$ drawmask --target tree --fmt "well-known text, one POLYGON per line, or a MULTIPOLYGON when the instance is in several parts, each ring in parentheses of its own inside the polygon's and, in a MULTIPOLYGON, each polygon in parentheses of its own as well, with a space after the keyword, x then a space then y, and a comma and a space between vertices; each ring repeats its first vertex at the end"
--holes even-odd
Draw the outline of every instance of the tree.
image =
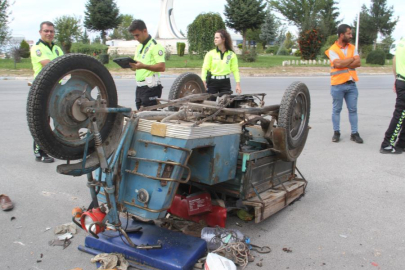
POLYGON ((114 0, 88 0, 85 6, 86 8, 85 15, 84 26, 91 31, 100 31, 103 44, 105 44, 106 40, 106 31, 115 28, 120 24, 122 19, 119 14, 119 10, 114 0))
POLYGON ((128 30, 128 29, 131 24, 135 19, 133 15, 125 14, 126 15, 122 15, 122 20, 118 27, 114 29, 112 34, 110 36, 111 39, 118 39, 131 40, 134 38, 133 37, 129 31, 128 30))
POLYGON ((310 30, 317 28, 324 28, 320 31, 332 32, 334 26, 336 26, 339 22, 335 20, 340 16, 336 6, 338 2, 331 0, 268 0, 271 7, 279 12, 288 20, 298 28, 301 33, 310 30))
POLYGON ((64 52, 66 53, 70 53, 70 49, 73 42, 79 41, 81 37, 80 19, 76 17, 64 15, 64 16, 56 18, 54 22, 56 32, 55 36, 55 40, 61 45, 64 52))
POLYGON ((252 30, 253 29, 248 29, 248 31, 246 33, 246 39, 248 42, 250 48, 251 43, 254 42, 257 44, 262 44, 263 49, 264 48, 267 42, 260 39, 260 35, 261 31, 259 27, 258 29, 252 30))
POLYGON ((192 52, 196 53, 202 58, 206 52, 212 49, 214 45, 213 43, 214 37, 215 32, 220 29, 225 29, 225 24, 221 16, 217 13, 203 13, 198 15, 194 21, 187 27, 187 40, 188 38, 190 56, 192 55, 191 51, 192 52))
POLYGON ((278 35, 278 31, 280 27, 280 23, 278 19, 272 14, 270 9, 267 9, 267 10, 264 22, 261 27, 260 39, 264 41, 268 44, 276 41, 278 35))
POLYGON ((10 37, 10 32, 8 26, 9 21, 8 20, 10 14, 8 10, 10 6, 8 0, 0 0, 0 52, 3 48, 3 47, 8 41, 10 37))
POLYGON ((263 3, 263 0, 227 0, 227 5, 225 5, 225 11, 224 13, 227 18, 226 22, 225 22, 228 27, 234 29, 242 35, 243 39, 243 49, 247 48, 246 47, 246 34, 248 29, 254 30, 260 27, 264 21, 265 17, 265 11, 266 3, 263 3))
POLYGON ((302 32, 300 36, 298 41, 301 53, 303 59, 308 60, 316 59, 316 55, 317 55, 322 45, 322 41, 324 38, 318 29, 314 29, 312 30, 308 30, 304 32, 302 32))
MULTIPOLYGON (((361 8, 360 17, 359 42, 358 40, 359 47, 361 47, 365 45, 369 45, 373 44, 374 41, 377 34, 377 32, 375 29, 373 21, 370 15, 369 14, 369 9, 363 4, 361 8)), ((352 30, 353 36, 356 36, 357 28, 356 30, 357 24, 357 17, 352 24, 355 26, 352 30)))
POLYGON ((293 39, 293 35, 289 32, 287 32, 286 35, 286 37, 283 43, 284 48, 289 49, 291 49, 294 43, 293 39))
POLYGON ((28 43, 24 40, 22 40, 19 47, 19 52, 21 57, 24 58, 29 58, 30 56, 30 48, 28 43))
POLYGON ((87 33, 87 29, 85 29, 82 36, 81 37, 81 42, 84 44, 89 44, 90 42, 90 41, 89 37, 87 33))
POLYGON ((343 20, 338 20, 339 15, 340 15, 338 7, 334 6, 338 4, 339 3, 333 0, 325 0, 325 4, 324 9, 320 10, 319 17, 321 18, 319 23, 319 27, 324 37, 327 37, 331 35, 336 35, 337 33, 337 28, 342 21, 343 20))
POLYGON ((376 35, 374 39, 374 50, 376 47, 376 45, 378 34, 380 34, 385 37, 391 35, 396 25, 400 18, 393 19, 393 6, 389 7, 387 5, 387 0, 372 0, 370 8, 370 15, 373 23, 375 27, 376 35))

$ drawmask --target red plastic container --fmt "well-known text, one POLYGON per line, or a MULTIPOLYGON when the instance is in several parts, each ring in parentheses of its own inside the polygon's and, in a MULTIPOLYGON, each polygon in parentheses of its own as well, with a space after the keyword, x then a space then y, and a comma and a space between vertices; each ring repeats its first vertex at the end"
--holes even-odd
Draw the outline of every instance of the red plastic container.
POLYGON ((187 207, 188 213, 190 216, 197 215, 212 211, 211 198, 209 193, 203 192, 198 192, 200 193, 196 193, 188 195, 185 199, 187 202, 187 207))

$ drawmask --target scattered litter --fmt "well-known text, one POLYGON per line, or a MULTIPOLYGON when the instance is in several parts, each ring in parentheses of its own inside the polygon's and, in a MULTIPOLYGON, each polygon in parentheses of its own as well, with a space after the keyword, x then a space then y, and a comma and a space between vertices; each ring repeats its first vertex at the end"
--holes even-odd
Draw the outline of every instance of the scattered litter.
POLYGON ((254 217, 254 216, 245 210, 243 209, 241 209, 237 211, 237 215, 239 219, 246 221, 251 221, 254 217))
POLYGON ((242 225, 240 223, 236 222, 235 224, 240 227, 242 227, 242 225))
POLYGON ((287 253, 291 253, 293 251, 291 249, 287 248, 283 248, 282 250, 287 253))
POLYGON ((43 261, 42 260, 38 260, 35 262, 39 263, 43 261))
POLYGON ((45 232, 51 229, 51 227, 46 227, 44 231, 45 232))
POLYGON ((340 234, 339 236, 343 238, 347 238, 347 235, 340 234))
POLYGON ((53 192, 42 191, 42 193, 43 195, 48 197, 52 195, 53 195, 57 194, 53 192))
POLYGON ((209 253, 207 257, 205 268, 206 269, 225 270, 235 270, 237 269, 234 263, 230 260, 217 254, 213 253, 209 253))
POLYGON ((374 256, 377 257, 381 256, 381 252, 378 250, 374 250, 374 256))
POLYGON ((57 236, 59 237, 56 237, 60 240, 69 239, 73 238, 73 235, 70 233, 66 233, 62 235, 57 236))
POLYGON ((378 263, 372 262, 371 264, 374 266, 378 267, 379 266, 378 263))
POLYGON ((256 264, 257 266, 262 267, 263 266, 262 262, 260 262, 256 264))
POLYGON ((122 254, 114 253, 103 253, 99 254, 90 260, 94 263, 97 262, 101 263, 101 266, 97 269, 110 269, 114 268, 118 270, 125 270, 129 267, 129 263, 126 260, 122 254))
POLYGON ((61 225, 55 227, 54 232, 56 234, 60 234, 69 233, 76 234, 77 232, 77 228, 75 224, 73 223, 69 223, 61 225))
POLYGON ((21 242, 16 241, 12 243, 23 245, 21 246, 25 246, 25 244, 21 242))
POLYGON ((47 243, 51 246, 63 246, 63 249, 67 248, 70 244, 72 242, 68 239, 61 240, 57 239, 55 239, 50 241, 47 243))
POLYGON ((41 258, 43 258, 43 254, 41 252, 40 257, 41 258))
POLYGON ((16 217, 12 216, 14 217, 11 217, 10 221, 12 221, 16 219, 16 217))
POLYGON ((75 269, 70 269, 73 270, 84 270, 81 268, 73 268, 75 269))
POLYGON ((20 229, 24 227, 22 226, 17 226, 16 229, 20 229))

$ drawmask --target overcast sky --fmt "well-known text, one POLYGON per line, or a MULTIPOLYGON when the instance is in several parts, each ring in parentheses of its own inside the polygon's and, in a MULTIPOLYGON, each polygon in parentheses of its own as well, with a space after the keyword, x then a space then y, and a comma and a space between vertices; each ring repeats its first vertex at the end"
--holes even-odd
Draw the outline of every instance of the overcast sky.
MULTIPOLYGON (((40 22, 47 20, 53 21, 56 18, 65 15, 74 15, 79 16, 83 21, 86 0, 70 0, 66 1, 44 0, 15 0, 15 3, 10 7, 12 21, 9 25, 12 31, 13 36, 23 37, 27 40, 38 40, 39 36, 38 32, 40 22)), ((224 10, 225 0, 174 0, 174 14, 177 28, 185 33, 187 27, 195 18, 199 14, 203 12, 218 12, 225 19, 223 14, 224 10)), ((115 0, 122 14, 132 14, 135 18, 144 20, 152 37, 156 34, 160 11, 161 0, 115 0)), ((352 24, 362 4, 370 5, 371 0, 340 0, 338 5, 343 23, 352 24)), ((396 17, 399 16, 400 20, 393 33, 393 38, 397 40, 405 36, 405 0, 388 0, 388 5, 394 7, 396 17)), ((297 29, 291 26, 290 29, 296 37, 297 35, 297 29)))

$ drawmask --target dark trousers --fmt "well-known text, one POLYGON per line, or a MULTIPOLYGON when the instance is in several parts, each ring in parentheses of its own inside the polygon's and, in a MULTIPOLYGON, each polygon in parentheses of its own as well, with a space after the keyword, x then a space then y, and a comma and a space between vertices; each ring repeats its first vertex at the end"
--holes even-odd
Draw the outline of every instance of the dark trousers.
POLYGON ((383 147, 392 146, 396 146, 400 148, 405 148, 405 130, 404 126, 405 118, 405 82, 397 79, 395 83, 397 96, 396 101, 394 113, 388 128, 385 134, 384 140, 381 146, 383 147))
MULTIPOLYGON (((213 94, 219 93, 232 91, 231 88, 231 83, 229 78, 225 79, 212 79, 208 82, 207 87, 208 88, 207 91, 208 93, 213 94)), ((211 98, 209 99, 214 101, 216 100, 215 96, 214 98, 211 98)))
POLYGON ((136 106, 138 110, 142 107, 141 106, 145 107, 150 106, 157 105, 157 101, 156 99, 161 97, 162 93, 162 85, 157 85, 157 86, 150 88, 147 86, 137 87, 136 90, 136 96, 135 100, 136 106))

